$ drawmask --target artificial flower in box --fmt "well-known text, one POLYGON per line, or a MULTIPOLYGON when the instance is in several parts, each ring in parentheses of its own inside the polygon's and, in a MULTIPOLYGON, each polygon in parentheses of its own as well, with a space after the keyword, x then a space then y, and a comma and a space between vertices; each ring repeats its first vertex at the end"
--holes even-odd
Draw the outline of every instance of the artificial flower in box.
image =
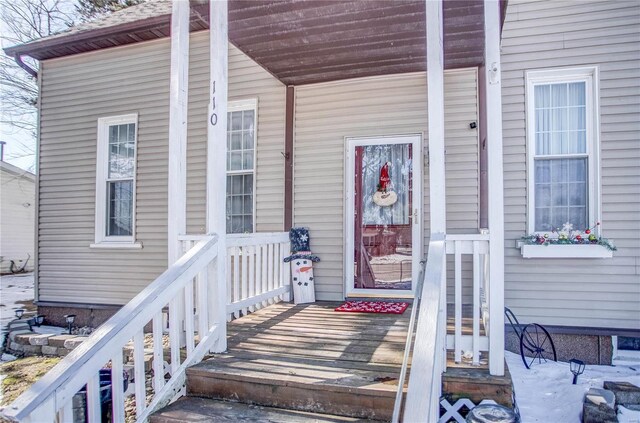
POLYGON ((583 231, 577 230, 573 230, 573 225, 570 223, 565 223, 562 228, 555 229, 549 234, 534 234, 522 237, 521 240, 525 245, 598 245, 605 247, 608 251, 616 251, 617 249, 614 244, 607 239, 596 235, 595 230, 601 223, 597 221, 595 225, 583 231))

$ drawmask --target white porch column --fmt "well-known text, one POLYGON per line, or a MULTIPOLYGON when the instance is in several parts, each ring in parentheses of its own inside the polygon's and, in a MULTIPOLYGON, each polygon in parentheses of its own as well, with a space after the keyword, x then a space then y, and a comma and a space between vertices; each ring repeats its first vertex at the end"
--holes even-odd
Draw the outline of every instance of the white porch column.
MULTIPOLYGON (((170 97, 169 124, 168 200, 168 224, 167 228, 168 250, 168 266, 174 263, 182 256, 182 246, 177 236, 186 233, 186 161, 187 139, 189 44, 189 28, 190 6, 188 1, 172 0, 171 32, 170 97)), ((183 296, 179 296, 177 301, 171 302, 170 324, 184 327, 184 303, 183 296)), ((180 346, 186 345, 186 332, 180 331, 180 346)))
POLYGON ((186 233, 186 163, 188 96, 189 40, 189 25, 190 7, 188 1, 178 0, 173 0, 172 5, 171 32, 170 99, 169 128, 168 198, 168 264, 171 265, 182 256, 181 245, 178 236, 186 233))
POLYGON ((489 275, 490 292, 489 305, 489 364, 490 374, 500 376, 504 375, 504 219, 503 174, 502 119, 500 57, 500 5, 498 0, 484 0, 485 24, 485 59, 486 71, 484 76, 486 85, 487 140, 488 164, 488 217, 490 242, 489 275))
POLYGON ((219 255, 209 273, 211 279, 210 323, 220 325, 220 338, 211 352, 222 352, 227 349, 226 332, 226 307, 227 303, 226 282, 226 258, 227 254, 226 241, 226 157, 228 77, 228 6, 226 0, 210 1, 210 98, 208 118, 207 152, 206 201, 206 225, 208 234, 218 234, 219 255))
POLYGON ((427 21, 426 25, 427 47, 427 89, 428 111, 428 146, 429 168, 430 234, 446 233, 445 165, 444 120, 444 57, 442 0, 426 0, 426 13, 427 21))

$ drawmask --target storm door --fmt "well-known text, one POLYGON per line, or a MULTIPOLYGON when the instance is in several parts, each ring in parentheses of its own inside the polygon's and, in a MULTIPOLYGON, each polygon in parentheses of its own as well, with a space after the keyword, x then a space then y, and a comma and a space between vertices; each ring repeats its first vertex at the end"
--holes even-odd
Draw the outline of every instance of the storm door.
POLYGON ((347 213, 346 290, 348 296, 386 296, 391 297, 412 294, 415 286, 421 247, 421 207, 420 136, 399 136, 392 137, 348 139, 348 161, 347 213))

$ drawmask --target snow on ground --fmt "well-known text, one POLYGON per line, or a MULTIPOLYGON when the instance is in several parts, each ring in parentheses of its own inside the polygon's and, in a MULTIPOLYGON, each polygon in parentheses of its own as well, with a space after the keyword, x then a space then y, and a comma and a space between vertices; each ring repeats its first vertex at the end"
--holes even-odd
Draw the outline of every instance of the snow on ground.
POLYGON ((0 324, 1 328, 0 343, 4 340, 6 325, 15 318, 14 310, 26 307, 20 301, 33 301, 34 297, 34 278, 33 273, 25 273, 27 274, 7 275, 0 277, 0 324))
POLYGON ((524 366, 520 355, 509 352, 505 352, 506 359, 513 381, 517 404, 521 413, 522 423, 579 423, 582 410, 582 404, 585 394, 591 387, 602 388, 604 381, 626 381, 640 386, 640 360, 636 363, 626 362, 613 366, 607 366, 587 365, 583 374, 579 376, 577 385, 572 384, 573 375, 570 371, 568 363, 550 361, 542 364, 534 364, 528 371, 524 366))

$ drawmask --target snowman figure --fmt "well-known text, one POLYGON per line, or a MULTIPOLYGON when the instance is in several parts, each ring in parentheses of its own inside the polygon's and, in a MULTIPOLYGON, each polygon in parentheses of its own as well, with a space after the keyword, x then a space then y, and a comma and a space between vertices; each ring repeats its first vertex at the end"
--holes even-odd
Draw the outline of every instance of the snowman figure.
POLYGON ((294 303, 298 304, 315 302, 315 290, 312 263, 320 261, 319 257, 312 254, 309 245, 309 232, 308 228, 291 228, 290 235, 292 254, 284 259, 285 262, 291 262, 292 283, 294 303))

